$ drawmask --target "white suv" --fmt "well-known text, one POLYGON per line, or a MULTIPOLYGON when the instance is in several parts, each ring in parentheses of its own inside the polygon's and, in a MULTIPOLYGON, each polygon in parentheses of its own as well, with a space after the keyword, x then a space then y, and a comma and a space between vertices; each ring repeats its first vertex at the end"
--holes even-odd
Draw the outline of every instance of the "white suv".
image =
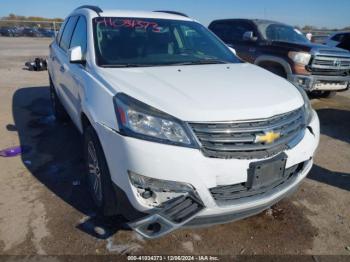
POLYGON ((259 67, 240 61, 231 49, 201 24, 180 13, 165 11, 146 12, 116 11, 105 11, 93 6, 83 6, 73 11, 65 21, 55 40, 50 46, 49 68, 51 97, 55 116, 59 120, 70 118, 84 136, 88 183, 96 206, 105 215, 122 214, 134 230, 148 238, 158 237, 178 228, 229 222, 259 213, 294 191, 312 167, 314 153, 319 141, 319 120, 304 92, 285 80, 259 67))

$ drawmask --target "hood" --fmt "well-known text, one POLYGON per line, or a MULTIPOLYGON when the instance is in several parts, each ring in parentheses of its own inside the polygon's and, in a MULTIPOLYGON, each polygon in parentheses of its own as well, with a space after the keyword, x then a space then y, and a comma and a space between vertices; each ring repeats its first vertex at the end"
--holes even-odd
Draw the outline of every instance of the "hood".
POLYGON ((290 51, 300 51, 309 52, 314 47, 318 45, 311 42, 307 43, 298 43, 290 42, 276 41, 272 41, 269 43, 273 46, 278 47, 282 47, 287 49, 290 51))
POLYGON ((254 65, 246 63, 236 64, 194 65, 133 68, 99 68, 99 74, 115 92, 122 92, 160 110, 185 121, 219 121, 244 120, 265 118, 291 111, 303 106, 303 100, 298 90, 288 81, 254 65))
POLYGON ((340 48, 327 46, 325 45, 310 42, 308 43, 299 43, 287 42, 277 41, 273 41, 272 40, 271 45, 278 47, 282 47, 288 49, 290 50, 288 51, 295 51, 314 52, 312 53, 321 52, 328 52, 333 53, 335 52, 346 53, 350 56, 350 52, 340 48))

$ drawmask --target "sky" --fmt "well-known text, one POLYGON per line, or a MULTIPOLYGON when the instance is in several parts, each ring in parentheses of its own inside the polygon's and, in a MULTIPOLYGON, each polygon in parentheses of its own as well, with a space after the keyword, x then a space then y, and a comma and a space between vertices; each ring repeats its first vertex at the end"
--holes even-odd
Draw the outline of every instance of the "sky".
POLYGON ((64 18, 74 9, 79 6, 84 4, 97 5, 104 9, 117 9, 140 10, 171 10, 183 12, 194 18, 205 25, 208 25, 212 20, 220 18, 264 18, 282 22, 297 26, 311 25, 319 27, 338 28, 342 28, 346 26, 350 26, 350 0, 295 0, 291 1, 273 0, 171 0, 126 0, 122 1, 112 0, 0 0, 0 17, 5 16, 11 13, 28 16, 39 16, 51 18, 56 17, 64 18))

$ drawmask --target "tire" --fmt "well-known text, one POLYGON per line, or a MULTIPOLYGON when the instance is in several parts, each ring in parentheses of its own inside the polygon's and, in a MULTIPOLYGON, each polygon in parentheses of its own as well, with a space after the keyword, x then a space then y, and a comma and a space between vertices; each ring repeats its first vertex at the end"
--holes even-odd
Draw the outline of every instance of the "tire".
POLYGON ((329 99, 334 97, 334 95, 335 97, 337 92, 335 91, 315 91, 311 92, 312 96, 316 98, 325 98, 329 99))
POLYGON ((337 92, 335 91, 326 91, 320 96, 323 98, 331 98, 335 97, 337 92))
POLYGON ((67 122, 69 119, 69 117, 65 109, 59 99, 56 92, 51 79, 50 77, 50 97, 53 113, 53 114, 55 117, 59 122, 67 122))
POLYGON ((115 190, 114 190, 109 170, 105 156, 97 135, 94 129, 90 125, 84 129, 84 154, 86 166, 87 178, 87 184, 91 195, 97 210, 98 214, 105 217, 110 216, 118 215, 118 204, 115 190))

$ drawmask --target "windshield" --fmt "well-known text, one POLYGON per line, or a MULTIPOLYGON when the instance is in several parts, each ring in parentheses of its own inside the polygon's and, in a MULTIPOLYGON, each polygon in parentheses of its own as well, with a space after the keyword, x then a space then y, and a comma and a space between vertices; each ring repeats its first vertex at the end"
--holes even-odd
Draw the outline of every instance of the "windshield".
POLYGON ((97 17, 93 21, 96 54, 97 64, 101 66, 112 67, 154 66, 186 64, 234 63, 241 62, 228 48, 209 31, 203 26, 196 22, 160 19, 130 18, 97 17))
POLYGON ((295 43, 309 43, 309 41, 299 30, 287 25, 281 24, 261 24, 259 25, 260 31, 263 35, 265 39, 272 41, 292 42, 295 43))

